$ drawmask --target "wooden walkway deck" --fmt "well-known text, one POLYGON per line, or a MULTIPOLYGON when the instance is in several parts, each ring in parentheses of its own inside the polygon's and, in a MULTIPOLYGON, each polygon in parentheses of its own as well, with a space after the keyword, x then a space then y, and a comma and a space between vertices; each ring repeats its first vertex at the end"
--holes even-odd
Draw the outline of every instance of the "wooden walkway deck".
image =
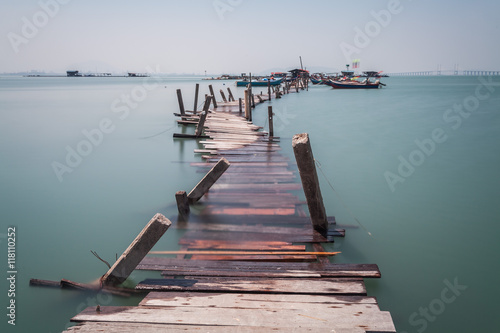
POLYGON ((192 214, 187 221, 178 220, 174 227, 188 230, 179 241, 180 249, 197 254, 178 254, 176 258, 147 256, 136 269, 161 271, 163 279, 146 279, 135 287, 150 292, 138 306, 117 306, 89 307, 71 320, 80 323, 65 332, 334 332, 339 333, 396 332, 389 312, 380 310, 375 298, 367 296, 363 278, 380 278, 380 272, 376 264, 334 264, 327 257, 316 254, 324 251, 322 243, 332 242, 334 237, 344 237, 345 231, 335 227, 335 218, 329 217, 329 234, 321 234, 314 230, 303 208, 305 203, 291 191, 302 190, 294 165, 280 153, 280 145, 259 128, 239 115, 238 103, 219 103, 216 110, 208 115, 203 133, 211 138, 201 141, 205 148, 194 152, 201 153, 205 162, 191 164, 205 174, 222 156, 230 162, 230 167, 203 198, 196 204, 200 214, 192 214))

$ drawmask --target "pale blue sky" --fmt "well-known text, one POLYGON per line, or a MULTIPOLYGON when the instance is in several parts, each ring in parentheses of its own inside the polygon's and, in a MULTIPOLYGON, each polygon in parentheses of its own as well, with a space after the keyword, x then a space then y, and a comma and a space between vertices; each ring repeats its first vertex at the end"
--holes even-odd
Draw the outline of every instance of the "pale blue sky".
POLYGON ((299 66, 299 55, 307 68, 324 67, 336 70, 344 68, 348 60, 361 59, 362 70, 382 70, 386 72, 434 70, 440 63, 443 69, 452 69, 457 62, 461 69, 481 69, 500 70, 500 24, 498 19, 500 2, 491 0, 466 1, 398 0, 377 1, 371 0, 310 0, 306 1, 286 0, 145 0, 141 1, 123 0, 96 1, 92 0, 3 0, 0 5, 0 47, 1 53, 0 72, 39 70, 63 72, 69 69, 78 69, 82 71, 146 71, 147 67, 158 68, 163 72, 192 73, 223 73, 258 72, 299 66), (52 4, 53 13, 46 14, 40 3, 52 4), (37 31, 26 28, 33 23, 37 31), (55 13, 54 2, 60 7, 55 13), (380 13, 378 21, 373 13, 380 13))

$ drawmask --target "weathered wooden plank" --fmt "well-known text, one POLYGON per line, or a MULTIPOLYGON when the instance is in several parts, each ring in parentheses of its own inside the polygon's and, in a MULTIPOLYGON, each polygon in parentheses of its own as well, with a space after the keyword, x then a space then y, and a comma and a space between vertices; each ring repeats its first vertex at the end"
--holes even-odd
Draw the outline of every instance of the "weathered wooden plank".
MULTIPOLYGON (((305 227, 311 225, 311 221, 309 217, 301 216, 287 216, 285 219, 283 216, 269 215, 258 215, 260 216, 252 215, 239 216, 229 215, 224 215, 220 214, 222 215, 218 215, 211 220, 208 216, 203 217, 202 221, 206 222, 210 221, 212 223, 220 223, 243 224, 255 224, 256 220, 260 224, 279 224, 296 225, 300 225, 305 227)), ((335 224, 335 216, 329 216, 327 221, 331 224, 335 224)))
POLYGON ((226 261, 244 261, 267 262, 312 262, 318 260, 316 255, 301 254, 299 255, 295 254, 291 255, 286 254, 280 255, 257 255, 259 254, 251 255, 208 255, 199 254, 191 256, 191 260, 203 260, 226 261))
POLYGON ((207 293, 185 292, 172 292, 168 293, 160 292, 151 292, 138 304, 141 306, 176 307, 208 307, 227 308, 260 309, 277 310, 282 308, 299 310, 307 307, 311 309, 315 308, 321 310, 326 306, 351 304, 352 305, 375 305, 371 309, 378 310, 378 303, 374 297, 362 296, 343 296, 321 295, 283 294, 255 294, 233 293, 207 293))
POLYGON ((300 309, 281 309, 277 310, 261 309, 202 307, 155 307, 143 306, 137 307, 121 306, 109 306, 101 307, 101 312, 96 312, 94 307, 90 307, 71 319, 76 322, 87 321, 157 324, 198 325, 208 325, 231 326, 236 333, 241 326, 246 327, 312 327, 317 330, 322 329, 341 333, 352 332, 352 328, 361 328, 365 331, 378 332, 396 332, 389 313, 378 310, 376 305, 370 304, 353 304, 326 308, 320 312, 314 308, 305 307, 300 309))
POLYGON ((290 216, 295 214, 295 208, 247 208, 243 207, 239 208, 223 207, 217 208, 219 207, 209 207, 204 209, 204 214, 210 214, 214 215, 218 214, 231 215, 244 215, 248 214, 257 215, 273 215, 286 216, 290 216))
MULTIPOLYGON (((62 333, 94 333, 98 332, 117 333, 135 333, 139 332, 143 333, 186 332, 235 333, 233 332, 244 333, 258 333, 281 332, 291 333, 314 332, 326 332, 331 333, 330 329, 326 328, 323 330, 317 328, 297 327, 269 327, 247 326, 218 326, 206 325, 166 324, 154 324, 123 322, 81 322, 74 326, 69 328, 62 333)), ((365 333, 365 330, 360 329, 356 331, 344 331, 340 333, 365 333)))
POLYGON ((134 240, 108 271, 101 279, 102 284, 107 285, 116 285, 124 282, 136 267, 171 225, 171 221, 161 214, 158 213, 153 217, 134 240))
POLYGON ((164 271, 168 274, 185 275, 193 275, 197 272, 201 274, 209 272, 218 272, 229 277, 231 273, 242 272, 283 273, 292 273, 319 274, 324 277, 356 277, 379 278, 380 274, 379 267, 375 264, 346 264, 324 263, 273 263, 235 262, 229 261, 225 262, 203 261, 193 261, 185 259, 151 257, 147 256, 138 266, 137 269, 146 270, 155 270, 164 271))
POLYGON ((219 161, 193 189, 188 195, 188 198, 191 204, 199 200, 214 184, 221 175, 229 168, 230 164, 225 158, 221 158, 219 161))
POLYGON ((332 278, 310 279, 284 279, 276 278, 272 279, 252 278, 209 278, 199 277, 195 279, 147 279, 139 283, 135 288, 139 290, 174 291, 197 291, 234 292, 281 293, 319 295, 317 294, 330 295, 366 295, 366 290, 362 279, 348 278, 338 279, 332 278))
MULTIPOLYGON (((272 250, 287 251, 306 251, 306 245, 291 245, 291 243, 285 242, 274 242, 252 241, 234 241, 228 240, 222 241, 200 240, 192 240, 187 247, 189 249, 205 249, 234 250, 253 250, 268 251, 272 250)), ((191 221, 189 224, 192 225, 191 221)))

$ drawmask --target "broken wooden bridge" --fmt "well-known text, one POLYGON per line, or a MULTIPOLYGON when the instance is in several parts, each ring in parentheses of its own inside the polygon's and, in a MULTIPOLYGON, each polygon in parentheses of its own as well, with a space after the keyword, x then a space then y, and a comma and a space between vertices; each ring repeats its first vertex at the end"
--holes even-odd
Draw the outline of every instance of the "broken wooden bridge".
MULTIPOLYGON (((179 212, 173 227, 187 230, 179 241, 180 249, 173 258, 151 253, 140 261, 136 269, 161 272, 162 278, 143 280, 135 288, 149 292, 138 306, 113 306, 89 307, 71 320, 80 323, 66 332, 334 332, 339 333, 396 332, 389 312, 381 311, 375 298, 368 296, 363 278, 380 278, 380 273, 376 264, 337 264, 328 259, 333 253, 326 252, 322 244, 333 242, 335 237, 344 237, 345 231, 336 227, 335 218, 327 216, 322 200, 309 138, 306 134, 296 135, 292 141, 297 164, 291 162, 283 155, 277 138, 250 122, 253 96, 250 90, 245 92, 245 101, 235 101, 229 90, 230 101, 216 103, 212 88, 202 112, 185 111, 182 106, 180 124, 197 126, 192 137, 197 138, 205 147, 194 152, 202 155, 204 162, 192 163, 205 177, 189 194, 180 190, 176 195, 179 212), (306 200, 301 200, 297 195, 297 190, 304 190, 306 200), (194 204, 198 213, 189 212, 194 204)), ((255 104, 295 91, 286 86, 282 92, 276 90, 259 96, 255 104)), ((268 111, 272 129, 272 110, 268 111)))

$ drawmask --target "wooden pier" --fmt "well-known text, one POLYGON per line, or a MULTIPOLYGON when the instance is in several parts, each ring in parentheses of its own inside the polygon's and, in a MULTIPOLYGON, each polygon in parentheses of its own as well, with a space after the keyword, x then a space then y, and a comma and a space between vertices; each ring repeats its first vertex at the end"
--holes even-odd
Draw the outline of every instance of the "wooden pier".
MULTIPOLYGON (((203 186, 202 197, 179 190, 176 195, 180 213, 172 218, 172 227, 186 231, 179 241, 180 251, 168 252, 177 256, 169 258, 160 253, 151 253, 140 262, 135 269, 159 271, 163 278, 143 280, 135 288, 149 293, 138 306, 111 306, 89 307, 70 320, 79 323, 65 332, 325 332, 348 333, 379 332, 396 332, 390 313, 380 310, 375 297, 368 297, 363 278, 380 278, 380 273, 376 264, 335 264, 328 259, 335 253, 326 252, 322 245, 345 235, 345 230, 337 228, 334 217, 306 212, 307 207, 313 207, 308 196, 304 202, 294 192, 302 189, 304 171, 297 173, 297 165, 283 155, 277 139, 249 121, 251 93, 247 93, 246 101, 236 101, 229 90, 229 101, 212 103, 218 106, 203 114, 182 110, 181 124, 195 124, 203 129, 203 149, 195 150, 194 154, 200 154, 204 162, 192 163, 202 175, 210 171, 217 181, 210 184, 208 192, 203 186), (220 171, 213 171, 219 163, 225 164, 220 171), (190 210, 189 205, 197 210, 196 214, 190 210), (316 225, 314 219, 321 220, 316 225)), ((277 97, 275 93, 260 95, 255 104, 277 97)), ((267 112, 263 107, 255 112, 267 112)))

